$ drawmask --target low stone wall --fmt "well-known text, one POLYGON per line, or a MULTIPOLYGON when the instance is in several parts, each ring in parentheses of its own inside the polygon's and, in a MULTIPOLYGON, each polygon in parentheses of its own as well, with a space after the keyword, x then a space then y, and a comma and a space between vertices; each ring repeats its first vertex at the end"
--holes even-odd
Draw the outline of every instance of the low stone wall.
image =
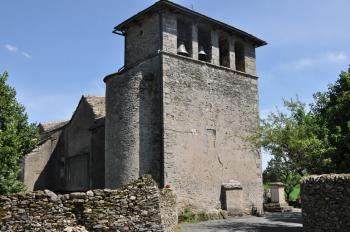
POLYGON ((116 190, 94 190, 83 193, 74 193, 59 195, 47 190, 28 193, 5 196, 0 196, 0 225, 1 231, 170 231, 174 231, 177 223, 177 218, 175 196, 170 189, 159 190, 156 184, 148 175, 139 179, 133 183, 116 190))
POLYGON ((302 179, 301 184, 301 195, 303 218, 303 226, 305 232, 318 231, 318 232, 329 231, 345 232, 349 231, 350 225, 350 174, 330 174, 328 175, 312 176, 302 179))
POLYGON ((164 231, 167 232, 174 232, 178 223, 178 217, 176 203, 176 198, 172 190, 165 188, 160 191, 160 206, 161 220, 164 227, 164 231))

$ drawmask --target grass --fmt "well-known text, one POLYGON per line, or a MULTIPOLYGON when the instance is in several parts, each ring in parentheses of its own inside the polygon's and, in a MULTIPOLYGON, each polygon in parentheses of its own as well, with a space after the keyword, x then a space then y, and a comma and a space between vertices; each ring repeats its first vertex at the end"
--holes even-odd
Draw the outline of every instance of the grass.
POLYGON ((209 220, 209 218, 206 212, 204 211, 193 212, 191 209, 186 208, 179 216, 179 223, 196 223, 209 220))
POLYGON ((290 195, 289 198, 290 201, 294 201, 299 198, 300 194, 300 185, 297 185, 293 190, 290 195))

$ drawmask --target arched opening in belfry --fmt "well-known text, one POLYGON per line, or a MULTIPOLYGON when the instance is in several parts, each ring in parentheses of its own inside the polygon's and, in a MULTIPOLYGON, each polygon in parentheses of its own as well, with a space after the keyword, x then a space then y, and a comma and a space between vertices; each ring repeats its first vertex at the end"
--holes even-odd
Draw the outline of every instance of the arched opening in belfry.
POLYGON ((190 57, 192 56, 192 28, 191 23, 187 23, 186 21, 182 19, 178 19, 177 22, 177 54, 190 57))
POLYGON ((220 36, 219 41, 219 49, 220 61, 220 65, 226 67, 230 67, 229 47, 229 41, 227 37, 225 36, 220 36))
POLYGON ((211 41, 211 31, 204 27, 198 27, 198 59, 202 61, 209 62, 211 61, 211 46, 212 48, 211 41))
POLYGON ((236 70, 240 71, 245 72, 245 54, 244 45, 240 42, 235 42, 234 46, 235 54, 235 60, 236 70))

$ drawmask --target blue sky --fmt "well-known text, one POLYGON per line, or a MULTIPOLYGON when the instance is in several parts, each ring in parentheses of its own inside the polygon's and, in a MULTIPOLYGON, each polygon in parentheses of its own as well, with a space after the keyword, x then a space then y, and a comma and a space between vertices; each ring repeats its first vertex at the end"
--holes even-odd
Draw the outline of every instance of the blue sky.
MULTIPOLYGON (((0 0, 0 72, 9 71, 9 83, 16 88, 19 101, 26 106, 30 121, 36 122, 61 120, 70 118, 82 94, 104 95, 104 84, 102 80, 104 76, 115 71, 123 65, 123 38, 111 33, 114 26, 141 10, 155 2, 154 0, 130 0, 126 1, 106 0, 64 0, 56 1, 38 0, 32 1, 10 0, 0 0)), ((326 90, 328 84, 336 80, 341 70, 346 70, 350 61, 350 13, 350 0, 309 0, 282 1, 278 0, 215 0, 176 0, 175 2, 222 21, 255 35, 267 41, 270 45, 257 49, 257 67, 259 79, 260 103, 261 116, 265 116, 277 106, 281 106, 282 98, 291 98, 298 95, 300 100, 311 103, 313 93, 326 90)), ((263 160, 264 167, 268 158, 265 154, 263 160)))

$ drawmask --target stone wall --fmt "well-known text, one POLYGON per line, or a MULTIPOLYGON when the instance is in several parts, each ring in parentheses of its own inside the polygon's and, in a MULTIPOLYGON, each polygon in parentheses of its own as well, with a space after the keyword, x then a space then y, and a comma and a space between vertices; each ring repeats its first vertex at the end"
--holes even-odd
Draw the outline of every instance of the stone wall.
POLYGON ((21 175, 21 179, 26 187, 27 191, 31 191, 39 189, 48 188, 49 184, 49 170, 45 169, 48 164, 50 159, 53 152, 56 147, 58 141, 61 134, 61 130, 57 130, 47 137, 42 140, 38 147, 28 154, 23 157, 21 175))
POLYGON ((91 139, 91 166, 90 164, 91 172, 91 188, 94 189, 100 189, 105 188, 105 153, 104 155, 105 147, 105 119, 104 117, 96 120, 93 127, 91 128, 90 129, 92 134, 91 139))
MULTIPOLYGON (((235 51, 234 44, 236 41, 241 42, 244 46, 244 53, 245 73, 253 76, 257 76, 256 69, 256 62, 255 47, 252 43, 245 40, 241 37, 236 35, 230 35, 221 30, 217 30, 209 24, 204 24, 207 29, 211 32, 211 48, 209 52, 211 59, 209 62, 215 65, 220 65, 220 56, 219 41, 220 35, 225 35, 229 42, 229 65, 231 69, 236 70, 235 57, 235 51)), ((162 51, 177 54, 177 19, 184 19, 189 16, 178 14, 166 10, 161 13, 162 22, 161 20, 162 32, 162 51)), ((192 19, 191 18, 189 23, 192 24, 192 51, 188 47, 190 55, 193 59, 198 60, 198 29, 199 23, 192 19)), ((153 42, 149 47, 153 47, 153 42)), ((144 57, 142 51, 141 56, 144 57)), ((151 32, 155 34, 155 31, 151 32)), ((156 35, 155 38, 159 38, 156 35)), ((157 26, 159 24, 154 24, 157 26)), ((138 40, 137 43, 138 46, 138 40)))
POLYGON ((159 14, 152 14, 135 23, 127 29, 126 33, 125 42, 125 66, 132 64, 145 58, 150 55, 155 54, 160 47, 160 31, 159 14))
POLYGON ((144 61, 129 69, 111 76, 105 79, 106 85, 106 139, 105 162, 105 183, 107 188, 115 188, 126 184, 144 174, 150 174, 158 183, 162 183, 161 177, 162 173, 161 160, 162 145, 161 140, 161 126, 160 74, 159 55, 144 61))
POLYGON ((1 231, 79 231, 73 229, 79 227, 81 231, 174 231, 176 226, 177 220, 175 197, 170 189, 159 190, 155 182, 148 175, 140 178, 136 181, 120 189, 114 190, 93 190, 85 193, 81 192, 59 195, 47 190, 23 194, 19 194, 6 196, 0 196, 0 227, 1 231))
POLYGON ((74 114, 69 122, 44 123, 39 125, 41 141, 39 146, 34 150, 23 158, 22 163, 21 178, 28 191, 48 189, 52 191, 86 191, 92 188, 104 188, 104 135, 105 137, 104 128, 104 97, 90 96, 83 96, 80 101, 74 114))
POLYGON ((256 132, 259 123, 258 114, 258 83, 256 77, 248 75, 229 69, 169 53, 163 53, 163 102, 164 114, 164 170, 165 184, 169 184, 174 187, 179 200, 179 208, 209 209, 220 208, 221 185, 232 180, 240 182, 242 186, 242 196, 237 204, 243 213, 250 213, 253 205, 260 210, 262 206, 262 195, 261 162, 259 151, 248 142, 246 138, 256 132))
POLYGON ((322 232, 335 231, 342 232, 349 231, 350 225, 350 174, 328 174, 330 175, 312 176, 302 179, 301 184, 301 195, 303 218, 303 226, 305 232, 317 231, 322 232))

